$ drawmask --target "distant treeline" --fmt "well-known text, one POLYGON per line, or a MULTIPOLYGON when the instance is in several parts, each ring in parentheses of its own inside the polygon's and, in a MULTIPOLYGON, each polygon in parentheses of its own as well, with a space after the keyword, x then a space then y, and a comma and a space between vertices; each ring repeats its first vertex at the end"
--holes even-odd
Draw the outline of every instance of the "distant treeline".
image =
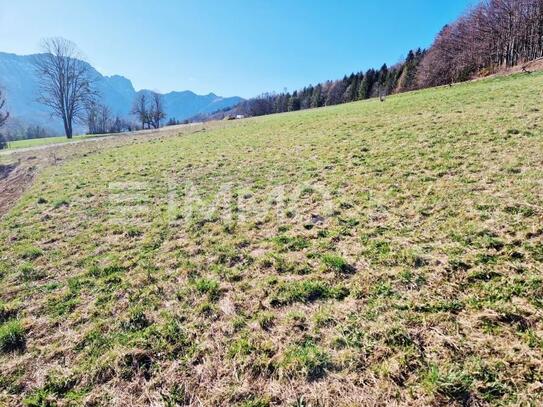
POLYGON ((6 127, 2 131, 4 137, 7 141, 11 141, 28 139, 43 138, 51 136, 55 132, 50 129, 37 125, 33 125, 27 126, 19 121, 10 118, 10 120, 6 127))
POLYGON ((417 85, 417 73, 418 67, 425 55, 425 51, 419 49, 415 51, 410 51, 405 61, 389 68, 385 63, 380 69, 370 69, 365 72, 354 73, 339 80, 322 83, 315 86, 309 86, 292 93, 264 94, 252 99, 243 102, 235 108, 235 113, 251 116, 255 116, 314 108, 339 104, 415 89, 417 85))
POLYGON ((405 60, 390 67, 384 65, 379 69, 370 69, 365 72, 354 73, 339 80, 322 83, 292 92, 276 93, 267 93, 241 103, 232 110, 217 112, 208 118, 217 119, 231 115, 240 114, 248 116, 257 116, 339 104, 407 91, 468 80, 471 78, 492 73, 502 69, 543 57, 543 0, 486 0, 469 10, 455 22, 444 27, 428 50, 420 49, 409 51, 405 60))

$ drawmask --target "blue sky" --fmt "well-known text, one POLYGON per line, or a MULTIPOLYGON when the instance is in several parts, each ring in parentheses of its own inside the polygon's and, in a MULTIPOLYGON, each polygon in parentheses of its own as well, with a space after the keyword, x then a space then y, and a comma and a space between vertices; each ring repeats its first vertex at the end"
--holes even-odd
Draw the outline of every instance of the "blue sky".
POLYGON ((476 0, 390 0, 386 1, 366 0, 269 0, 197 0, 0 0, 0 51, 26 54, 38 52, 41 37, 61 36, 76 42, 90 62, 104 74, 120 74, 131 79, 137 89, 147 88, 164 92, 189 89, 202 94, 213 92, 225 96, 239 95, 247 98, 267 91, 292 90, 329 79, 339 78, 348 73, 399 61, 410 48, 429 46, 441 27, 458 16, 476 0))

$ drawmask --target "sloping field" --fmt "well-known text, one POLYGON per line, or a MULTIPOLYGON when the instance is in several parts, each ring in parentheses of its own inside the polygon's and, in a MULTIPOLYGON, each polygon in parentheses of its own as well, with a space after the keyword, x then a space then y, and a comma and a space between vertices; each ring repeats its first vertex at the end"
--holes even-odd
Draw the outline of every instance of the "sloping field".
POLYGON ((537 405, 543 403, 543 192, 542 73, 493 79, 390 97, 383 103, 374 100, 335 107, 228 123, 225 128, 103 149, 45 168, 13 209, 0 222, 0 405, 134 405, 345 406, 370 405, 537 405))

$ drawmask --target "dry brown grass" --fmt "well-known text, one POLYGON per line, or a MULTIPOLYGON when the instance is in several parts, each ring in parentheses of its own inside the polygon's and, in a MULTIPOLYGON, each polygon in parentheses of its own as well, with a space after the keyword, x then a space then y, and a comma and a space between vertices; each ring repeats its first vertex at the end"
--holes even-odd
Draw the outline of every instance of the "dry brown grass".
POLYGON ((7 405, 56 403, 60 405, 237 405, 241 406, 464 405, 536 405, 542 402, 543 352, 542 289, 543 239, 541 118, 539 90, 543 76, 537 72, 394 96, 383 103, 373 101, 221 124, 211 129, 182 137, 158 135, 114 144, 81 144, 57 148, 61 162, 41 168, 32 186, 2 220, 0 232, 0 315, 7 321, 19 321, 25 329, 25 345, 0 355, 0 400, 7 405), (199 205, 188 205, 184 205, 194 191, 200 196, 199 205))

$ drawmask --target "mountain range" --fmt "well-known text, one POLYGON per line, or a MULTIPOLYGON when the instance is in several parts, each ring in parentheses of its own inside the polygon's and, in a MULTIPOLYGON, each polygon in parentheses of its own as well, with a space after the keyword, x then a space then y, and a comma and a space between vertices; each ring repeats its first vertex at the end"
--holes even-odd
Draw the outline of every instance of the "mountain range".
MULTIPOLYGON (((24 127, 32 125, 38 125, 47 129, 49 133, 62 134, 62 126, 60 120, 51 117, 51 110, 36 101, 38 94, 39 85, 33 62, 35 58, 40 58, 39 54, 22 56, 14 54, 0 52, 0 85, 5 91, 7 99, 7 106, 10 113, 12 126, 24 127)), ((235 106, 244 99, 237 97, 222 97, 211 93, 207 95, 199 95, 187 90, 178 92, 174 91, 163 95, 167 118, 174 118, 178 120, 184 120, 194 116, 214 112, 218 110, 235 106)), ((111 109, 112 114, 124 118, 130 118, 130 111, 135 97, 141 92, 149 92, 149 90, 142 90, 136 91, 131 81, 121 75, 105 76, 89 65, 92 75, 96 78, 95 85, 99 93, 101 101, 111 109)), ((79 132, 85 129, 79 128, 79 132)))

